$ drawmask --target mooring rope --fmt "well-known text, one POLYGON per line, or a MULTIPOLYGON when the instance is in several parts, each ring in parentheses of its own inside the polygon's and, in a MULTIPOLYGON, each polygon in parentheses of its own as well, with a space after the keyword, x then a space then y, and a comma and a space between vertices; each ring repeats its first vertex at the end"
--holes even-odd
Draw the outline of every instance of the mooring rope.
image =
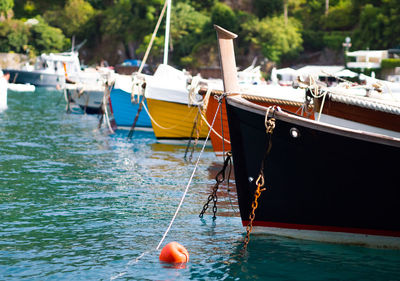
MULTIPOLYGON (((206 144, 211 133, 210 129, 203 145, 196 162, 192 173, 187 184, 185 189, 178 206, 165 232, 157 246, 154 250, 159 250, 160 247, 164 241, 173 224, 186 196, 198 166, 203 152, 204 152, 206 145, 206 144)), ((152 251, 150 250, 151 251, 146 251, 141 254, 136 258, 128 262, 127 266, 130 265, 137 263, 141 258, 152 251)), ((110 280, 114 280, 125 275, 127 271, 125 271, 111 277, 110 280)), ((211 126, 214 126, 215 120, 221 103, 219 103, 217 110, 212 122, 211 126)))
MULTIPOLYGON (((211 130, 209 130, 206 138, 198 157, 194 168, 188 183, 186 187, 183 195, 174 215, 168 227, 158 245, 156 249, 157 251, 165 239, 168 233, 171 228, 174 221, 182 205, 193 178, 198 166, 200 159, 205 148, 209 137, 211 133, 211 130)), ((222 103, 219 103, 211 125, 212 126, 214 126, 215 120, 218 113, 219 108, 221 104, 222 103)))
POLYGON ((105 92, 104 90, 103 99, 103 104, 102 104, 104 112, 105 119, 108 127, 112 134, 115 133, 115 132, 112 127, 110 121, 107 108, 107 102, 106 95, 109 95, 112 85, 110 86, 107 85, 105 92))
POLYGON ((215 130, 208 122, 205 116, 201 113, 200 112, 201 116, 202 120, 203 120, 212 132, 219 138, 225 142, 229 144, 230 144, 230 141, 222 136, 216 131, 215 130))

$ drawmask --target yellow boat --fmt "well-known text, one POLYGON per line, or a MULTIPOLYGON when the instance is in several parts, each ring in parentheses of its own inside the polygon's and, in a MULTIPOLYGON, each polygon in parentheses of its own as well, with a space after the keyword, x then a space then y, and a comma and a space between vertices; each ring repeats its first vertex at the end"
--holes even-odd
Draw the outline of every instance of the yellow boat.
POLYGON ((185 104, 176 103, 165 101, 148 98, 147 103, 150 116, 154 133, 157 139, 161 141, 166 140, 186 140, 190 138, 196 139, 198 137, 201 139, 205 139, 208 132, 207 125, 202 123, 200 116, 198 117, 198 106, 189 106, 185 104))
POLYGON ((180 71, 168 65, 160 64, 153 76, 146 78, 146 83, 145 96, 147 100, 148 109, 145 107, 150 117, 154 133, 158 141, 172 143, 179 142, 190 139, 204 139, 207 137, 208 129, 206 124, 204 124, 199 113, 198 105, 189 105, 189 101, 187 85, 187 80, 188 76, 182 71, 180 71))

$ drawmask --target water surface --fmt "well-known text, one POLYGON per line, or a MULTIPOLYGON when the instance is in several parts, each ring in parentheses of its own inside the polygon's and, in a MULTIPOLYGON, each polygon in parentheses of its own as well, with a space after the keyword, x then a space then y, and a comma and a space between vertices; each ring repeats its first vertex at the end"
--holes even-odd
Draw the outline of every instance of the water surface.
MULTIPOLYGON (((156 143, 153 133, 135 132, 132 140, 127 140, 127 131, 118 131, 113 135, 105 128, 98 129, 99 117, 75 113, 65 113, 65 103, 60 92, 40 90, 34 93, 9 93, 8 110, 0 114, 0 280, 400 280, 400 251, 376 249, 353 246, 328 244, 262 235, 253 235, 246 253, 241 250, 245 231, 238 216, 234 190, 227 191, 227 185, 220 187, 217 220, 213 222, 210 210, 201 221, 198 216, 214 184, 213 176, 219 170, 213 151, 205 149, 183 205, 163 245, 174 240, 182 244, 189 250, 190 261, 185 268, 178 269, 158 261, 159 251, 155 250, 170 222, 195 166, 184 160, 185 147, 156 143)), ((197 159, 201 148, 197 148, 193 160, 197 159)))

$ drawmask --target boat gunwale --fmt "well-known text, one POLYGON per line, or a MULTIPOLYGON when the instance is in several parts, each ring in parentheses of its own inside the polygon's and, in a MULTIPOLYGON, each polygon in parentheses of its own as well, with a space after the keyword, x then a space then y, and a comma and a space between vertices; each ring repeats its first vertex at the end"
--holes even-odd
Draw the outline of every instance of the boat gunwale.
MULTIPOLYGON (((372 142, 396 147, 400 147, 400 139, 388 136, 381 134, 352 129, 344 127, 321 122, 299 116, 292 114, 287 113, 281 110, 275 110, 269 113, 270 117, 274 116, 276 118, 283 121, 321 131, 334 134, 352 138, 362 140, 366 140, 372 142)), ((252 109, 250 111, 264 116, 268 108, 249 101, 243 98, 241 94, 231 94, 227 96, 227 102, 232 103, 238 107, 245 110, 252 109)))

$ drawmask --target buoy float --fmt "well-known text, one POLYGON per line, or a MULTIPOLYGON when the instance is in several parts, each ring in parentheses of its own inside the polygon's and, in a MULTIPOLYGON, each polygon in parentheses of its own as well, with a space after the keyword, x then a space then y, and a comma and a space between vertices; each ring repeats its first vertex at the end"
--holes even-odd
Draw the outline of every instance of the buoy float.
POLYGON ((161 252, 159 257, 160 261, 171 263, 184 263, 189 261, 189 254, 185 247, 180 244, 176 242, 171 242, 164 246, 164 247, 161 252))

